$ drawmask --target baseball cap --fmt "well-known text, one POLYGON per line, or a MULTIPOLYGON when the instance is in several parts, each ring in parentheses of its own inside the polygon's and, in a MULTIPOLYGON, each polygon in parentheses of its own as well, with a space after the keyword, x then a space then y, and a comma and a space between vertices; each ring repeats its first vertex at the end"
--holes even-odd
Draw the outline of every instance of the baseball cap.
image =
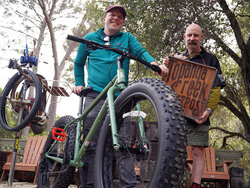
POLYGON ((118 4, 114 4, 116 5, 112 5, 107 8, 106 13, 112 10, 113 9, 119 9, 121 12, 124 18, 124 20, 127 14, 124 8, 118 4))

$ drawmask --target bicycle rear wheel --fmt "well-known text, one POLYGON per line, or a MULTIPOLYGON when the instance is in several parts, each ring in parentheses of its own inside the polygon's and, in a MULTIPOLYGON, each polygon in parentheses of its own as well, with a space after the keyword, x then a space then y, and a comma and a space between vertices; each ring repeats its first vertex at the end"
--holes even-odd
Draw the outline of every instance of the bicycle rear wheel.
POLYGON ((42 86, 40 81, 34 73, 29 70, 24 69, 24 74, 17 73, 9 80, 4 89, 1 95, 0 102, 0 123, 3 128, 9 131, 19 131, 29 124, 32 119, 34 118, 40 107, 42 95, 42 86))
MULTIPOLYGON (((55 144, 55 140, 52 137, 52 132, 49 134, 42 153, 39 165, 38 173, 37 188, 67 188, 72 181, 75 168, 68 165, 67 163, 71 159, 73 159, 75 142, 76 134, 76 124, 72 124, 67 130, 67 140, 64 142, 58 142, 55 144), (63 164, 51 159, 47 158, 46 155, 47 151, 50 156, 59 157, 65 159, 63 164), (50 148, 54 143, 55 145, 52 150, 50 152, 50 148)), ((54 127, 62 128, 63 129, 67 123, 75 119, 71 116, 63 116, 55 123, 54 127)))
POLYGON ((118 141, 120 148, 117 152, 112 145, 112 139, 109 121, 109 117, 107 117, 103 125, 98 142, 96 157, 96 165, 95 169, 96 177, 96 188, 103 188, 130 187, 169 188, 178 187, 184 173, 186 150, 185 143, 186 145, 185 121, 181 105, 173 91, 170 87, 166 86, 164 82, 154 79, 146 78, 135 81, 131 84, 120 94, 115 102, 115 108, 118 133, 118 141), (137 123, 141 121, 141 126, 137 123))

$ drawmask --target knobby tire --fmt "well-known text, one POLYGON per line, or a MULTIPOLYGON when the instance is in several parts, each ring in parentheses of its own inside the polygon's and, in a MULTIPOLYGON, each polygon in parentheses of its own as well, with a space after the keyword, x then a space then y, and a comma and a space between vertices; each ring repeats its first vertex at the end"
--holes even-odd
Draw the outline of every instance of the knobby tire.
POLYGON ((173 90, 163 82, 159 80, 150 78, 144 78, 132 82, 118 97, 115 102, 115 107, 118 135, 118 143, 121 145, 120 150, 117 151, 113 149, 109 116, 106 118, 102 128, 98 142, 96 154, 95 176, 95 186, 98 188, 135 187, 162 188, 170 188, 179 187, 184 173, 186 153, 186 139, 185 120, 181 104, 173 90), (139 129, 135 115, 143 116, 143 113, 148 116, 142 118, 145 134, 146 142, 142 143, 141 136, 139 136, 139 129), (141 112, 134 108, 136 104, 140 104, 141 112), (147 150, 143 149, 146 145, 147 150))
MULTIPOLYGON (((38 188, 66 188, 71 184, 75 170, 75 167, 72 167, 67 164, 64 164, 67 163, 71 159, 73 159, 76 134, 76 124, 72 124, 67 130, 67 140, 63 142, 57 142, 57 144, 49 153, 49 155, 56 156, 63 158, 65 162, 62 164, 46 157, 45 155, 51 147, 55 141, 52 137, 52 133, 50 131, 50 133, 45 144, 41 157, 39 165, 37 185, 38 188), (63 148, 64 146, 64 150, 61 150, 62 146, 63 148), (65 144, 63 147, 61 144, 65 144)), ((58 127, 63 129, 67 123, 68 123, 75 119, 71 116, 63 116, 55 123, 54 127, 58 127)))

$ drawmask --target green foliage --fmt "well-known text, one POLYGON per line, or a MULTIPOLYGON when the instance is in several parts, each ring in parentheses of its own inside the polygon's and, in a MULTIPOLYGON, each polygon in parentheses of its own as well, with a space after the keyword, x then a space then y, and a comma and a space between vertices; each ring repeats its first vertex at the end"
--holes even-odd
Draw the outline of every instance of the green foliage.
MULTIPOLYGON (((216 29, 215 24, 216 20, 209 20, 214 13, 212 13, 213 4, 208 4, 207 1, 183 1, 179 0, 175 1, 172 0, 168 1, 157 0, 151 1, 150 0, 146 1, 136 0, 138 1, 129 1, 120 0, 119 3, 123 5, 126 9, 128 13, 127 21, 125 26, 127 31, 132 32, 137 38, 150 52, 156 59, 160 60, 164 57, 172 52, 183 51, 185 48, 183 40, 183 34, 187 25, 193 22, 198 23, 204 28, 210 28, 216 29)), ((209 47, 211 45, 206 41, 209 39, 205 38, 204 41, 205 46, 209 47)), ((215 16, 221 18, 221 13, 215 16)))
POLYGON ((245 40, 246 43, 249 36, 250 26, 250 5, 249 1, 245 0, 233 0, 232 3, 237 4, 237 9, 235 9, 235 13, 241 29, 242 35, 243 33, 243 37, 245 40))
MULTIPOLYGON (((3 138, 14 138, 15 137, 15 133, 13 132, 8 131, 2 128, 2 126, 0 126, 0 137, 3 138)), ((6 118, 10 120, 11 118, 11 112, 7 112, 6 117, 6 118)), ((2 88, 0 88, 0 95, 2 92, 2 88)))
POLYGON ((15 136, 15 132, 11 132, 6 130, 1 127, 0 128, 0 138, 14 138, 15 136))
MULTIPOLYGON (((241 158, 240 163, 241 167, 244 168, 245 177, 250 177, 250 147, 249 143, 237 136, 231 137, 228 138, 229 134, 223 133, 222 131, 214 130, 210 130, 210 145, 216 148, 216 149, 220 149, 223 144, 223 139, 228 136, 227 142, 226 143, 226 147, 222 149, 225 149, 239 151, 243 152, 243 158, 241 158)), ((211 119, 211 127, 219 127, 227 130, 227 131, 240 133, 240 134, 244 135, 244 128, 242 124, 236 116, 232 114, 229 110, 222 106, 220 106, 215 110, 214 114, 211 119)))
POLYGON ((243 85, 243 80, 242 75, 240 72, 240 67, 227 55, 225 55, 224 58, 220 58, 220 62, 222 70, 223 70, 223 74, 226 80, 227 86, 223 91, 224 96, 226 93, 227 95, 228 96, 233 97, 237 96, 237 98, 241 99, 241 101, 247 105, 247 97, 245 89, 243 85), (233 92, 233 96, 229 94, 233 92), (230 90, 230 91, 227 90, 231 89, 230 90))

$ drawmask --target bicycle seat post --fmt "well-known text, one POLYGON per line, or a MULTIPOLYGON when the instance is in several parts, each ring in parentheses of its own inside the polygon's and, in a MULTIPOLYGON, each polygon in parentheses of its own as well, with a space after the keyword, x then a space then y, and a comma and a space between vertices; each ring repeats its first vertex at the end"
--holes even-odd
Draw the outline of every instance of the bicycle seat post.
POLYGON ((83 101, 87 94, 93 90, 93 88, 91 87, 84 87, 79 94, 76 94, 80 97, 79 104, 78 115, 82 114, 83 110, 83 101))
POLYGON ((84 96, 80 96, 79 104, 78 115, 82 114, 83 102, 84 96))

